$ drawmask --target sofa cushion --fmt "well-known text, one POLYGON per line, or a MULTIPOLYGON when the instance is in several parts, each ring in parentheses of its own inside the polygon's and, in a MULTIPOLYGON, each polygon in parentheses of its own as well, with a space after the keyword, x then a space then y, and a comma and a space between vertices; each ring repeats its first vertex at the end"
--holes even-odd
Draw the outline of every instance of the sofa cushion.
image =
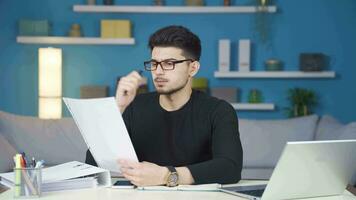
POLYGON ((317 128, 315 140, 339 140, 356 139, 356 122, 352 122, 347 124, 343 124, 331 116, 327 115, 324 115, 321 119, 319 123, 317 128))
POLYGON ((313 140, 318 118, 315 114, 310 116, 281 120, 254 120, 240 119, 239 124, 239 128, 242 145, 244 153, 243 160, 243 168, 274 168, 278 160, 287 141, 308 141, 313 140))
POLYGON ((273 172, 274 168, 243 168, 241 174, 241 178, 244 179, 256 180, 257 179, 262 180, 266 180, 270 179, 271 176, 273 172))
MULTIPOLYGON (((316 133, 315 140, 348 140, 353 139, 351 140, 356 140, 356 122, 352 122, 347 124, 343 124, 333 117, 329 115, 324 115, 321 119, 318 125, 316 133)), ((350 183, 352 184, 356 184, 356 171, 350 183)))
POLYGON ((36 117, 20 116, 0 111, 0 131, 12 146, 19 152, 25 152, 30 157, 34 157, 45 160, 46 164, 52 165, 75 160, 83 162, 84 161, 87 148, 85 143, 77 127, 72 118, 65 118, 57 120, 43 120, 36 117))
POLYGON ((7 140, 2 134, 0 131, 0 173, 2 173, 10 171, 14 166, 13 156, 16 154, 16 150, 15 149, 7 140))

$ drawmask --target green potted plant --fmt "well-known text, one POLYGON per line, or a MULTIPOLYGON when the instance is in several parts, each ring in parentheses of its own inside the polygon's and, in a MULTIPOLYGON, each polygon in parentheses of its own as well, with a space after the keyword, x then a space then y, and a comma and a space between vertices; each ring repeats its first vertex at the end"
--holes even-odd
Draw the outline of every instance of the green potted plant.
POLYGON ((294 88, 288 90, 288 100, 290 101, 291 107, 287 108, 286 108, 288 116, 291 117, 295 117, 304 116, 308 115, 313 114, 313 110, 312 110, 318 103, 317 97, 314 91, 312 90, 305 89, 301 88, 294 88))

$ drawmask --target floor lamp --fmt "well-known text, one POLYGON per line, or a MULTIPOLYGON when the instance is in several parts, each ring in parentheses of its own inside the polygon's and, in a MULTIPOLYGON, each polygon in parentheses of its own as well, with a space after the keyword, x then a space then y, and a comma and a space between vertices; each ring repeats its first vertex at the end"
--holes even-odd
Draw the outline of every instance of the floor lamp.
POLYGON ((62 49, 48 47, 50 48, 39 48, 39 113, 39 118, 44 119, 57 119, 61 118, 62 114, 62 103, 61 99, 62 95, 62 49))

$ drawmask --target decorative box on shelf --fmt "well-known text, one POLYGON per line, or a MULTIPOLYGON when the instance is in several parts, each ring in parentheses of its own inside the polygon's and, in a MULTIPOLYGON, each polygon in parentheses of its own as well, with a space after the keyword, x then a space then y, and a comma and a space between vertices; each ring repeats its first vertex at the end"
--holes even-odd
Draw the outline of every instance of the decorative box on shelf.
POLYGON ((18 25, 19 27, 19 35, 24 36, 46 36, 50 35, 50 28, 51 30, 50 24, 48 20, 33 20, 23 19, 21 20, 20 20, 18 25))
POLYGON ((101 37, 104 38, 131 38, 131 22, 128 20, 101 20, 101 37))

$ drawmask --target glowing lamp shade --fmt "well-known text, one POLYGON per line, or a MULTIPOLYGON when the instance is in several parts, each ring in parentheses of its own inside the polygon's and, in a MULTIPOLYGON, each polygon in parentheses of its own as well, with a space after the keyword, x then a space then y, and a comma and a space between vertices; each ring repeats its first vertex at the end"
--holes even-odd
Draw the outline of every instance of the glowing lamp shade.
POLYGON ((44 119, 57 119, 61 118, 62 114, 62 104, 61 100, 62 94, 62 50, 57 48, 39 48, 39 118, 44 119))

